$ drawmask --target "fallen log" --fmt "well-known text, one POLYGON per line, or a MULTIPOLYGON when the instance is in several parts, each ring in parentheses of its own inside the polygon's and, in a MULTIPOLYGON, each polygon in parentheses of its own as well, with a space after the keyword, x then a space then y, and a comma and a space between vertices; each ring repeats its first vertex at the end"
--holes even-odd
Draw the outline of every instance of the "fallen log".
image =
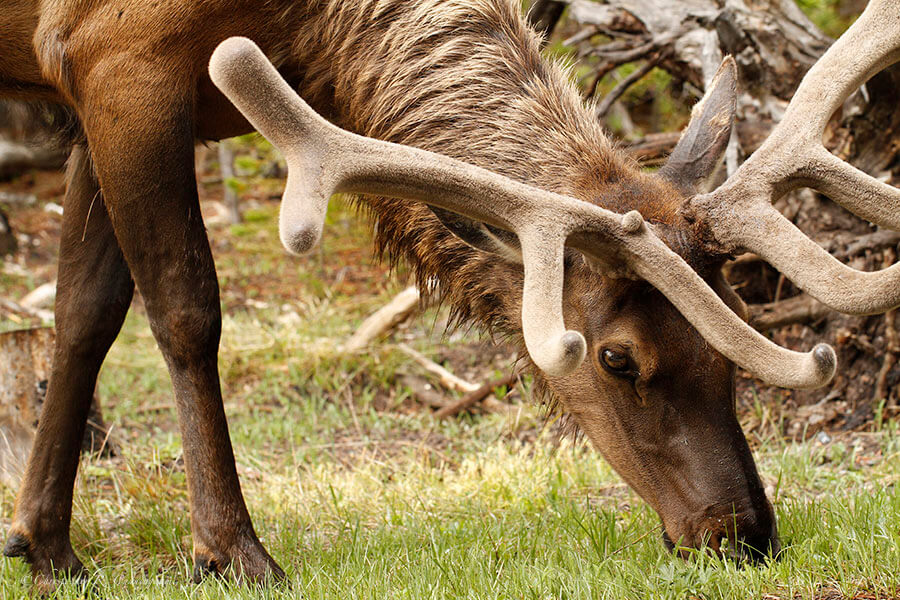
POLYGON ((750 306, 751 319, 750 324, 760 332, 764 332, 797 323, 809 323, 823 318, 834 312, 828 307, 806 294, 802 294, 782 301, 750 306))

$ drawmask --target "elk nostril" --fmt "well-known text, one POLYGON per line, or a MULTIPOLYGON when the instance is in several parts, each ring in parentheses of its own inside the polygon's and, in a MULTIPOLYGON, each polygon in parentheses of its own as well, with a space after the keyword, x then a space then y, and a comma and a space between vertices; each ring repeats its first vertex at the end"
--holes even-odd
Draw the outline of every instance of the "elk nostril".
POLYGON ((781 550, 775 518, 770 506, 767 502, 766 507, 741 513, 733 518, 737 527, 736 538, 734 528, 728 527, 726 532, 722 532, 722 538, 728 537, 728 550, 727 555, 734 560, 746 566, 755 566, 777 558, 781 550))
POLYGON ((744 536, 738 540, 735 559, 742 561, 746 561, 751 564, 756 565, 761 564, 771 559, 777 560, 780 558, 781 546, 776 529, 773 523, 768 532, 755 535, 744 536))

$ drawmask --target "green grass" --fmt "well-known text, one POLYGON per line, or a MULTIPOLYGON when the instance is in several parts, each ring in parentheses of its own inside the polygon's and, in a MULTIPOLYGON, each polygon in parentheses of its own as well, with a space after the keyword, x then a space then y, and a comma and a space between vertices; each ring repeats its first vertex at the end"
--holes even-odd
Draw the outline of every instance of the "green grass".
POLYGON ((849 15, 841 15, 841 0, 797 0, 797 3, 810 19, 826 34, 836 39, 851 25, 855 18, 849 15))
MULTIPOLYGON (((75 546, 94 574, 91 584, 98 597, 181 598, 687 598, 827 597, 830 592, 845 598, 866 590, 894 598, 900 591, 900 495, 897 490, 899 444, 895 433, 880 435, 881 463, 861 471, 848 468, 849 454, 832 461, 830 449, 807 444, 767 446, 760 454, 764 479, 780 481, 776 504, 785 549, 783 560, 760 567, 742 567, 699 553, 687 562, 672 556, 661 547, 657 517, 618 481, 607 465, 585 446, 566 444, 554 451, 546 440, 526 444, 503 438, 504 423, 494 420, 491 427, 442 426, 425 420, 417 425, 436 435, 469 435, 464 448, 446 447, 436 451, 426 442, 396 447, 389 461, 377 458, 381 437, 365 435, 346 442, 296 441, 271 457, 238 432, 236 444, 245 491, 259 531, 274 556, 289 571, 289 585, 257 589, 211 579, 197 587, 188 583, 189 531, 183 473, 177 465, 178 439, 168 434, 152 436, 154 442, 129 446, 126 460, 90 460, 82 470, 76 504, 75 546), (338 460, 342 442, 356 449, 338 460)), ((7 599, 28 593, 26 568, 17 561, 0 562, 0 588, 7 599)), ((79 598, 85 593, 82 586, 68 584, 54 597, 79 598)), ((301 406, 297 406, 295 427, 303 429, 301 406)))

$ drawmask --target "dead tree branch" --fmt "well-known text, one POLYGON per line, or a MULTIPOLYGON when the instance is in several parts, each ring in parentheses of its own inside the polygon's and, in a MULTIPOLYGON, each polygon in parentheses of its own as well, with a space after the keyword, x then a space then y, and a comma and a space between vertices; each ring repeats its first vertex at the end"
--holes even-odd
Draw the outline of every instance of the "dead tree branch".
POLYGON ((454 417, 487 399, 489 395, 493 393, 496 388, 513 386, 518 380, 518 373, 512 373, 512 374, 494 381, 489 382, 472 391, 465 395, 455 402, 442 408, 435 413, 435 417, 442 419, 454 417))
POLYGON ((420 294, 416 286, 411 286, 397 295, 387 304, 367 318, 351 337, 344 345, 343 352, 356 352, 363 349, 375 340, 389 332, 412 316, 419 308, 420 294))
POLYGON ((863 253, 868 250, 885 248, 886 247, 894 247, 900 244, 900 232, 896 232, 888 230, 879 229, 879 230, 869 234, 857 237, 843 249, 833 252, 836 257, 845 259, 853 257, 863 253))
POLYGON ((660 62, 660 55, 657 54, 649 58, 645 64, 622 80, 610 93, 606 95, 598 106, 595 113, 598 118, 603 119, 606 115, 612 106, 627 90, 650 72, 660 62))
POLYGON ((750 305, 751 314, 750 323, 757 330, 763 332, 797 323, 810 323, 825 317, 833 311, 813 298, 805 294, 800 295, 783 301, 759 305, 750 305))
POLYGON ((405 344, 400 344, 396 347, 402 352, 411 358, 428 372, 437 377, 445 388, 464 393, 472 393, 481 387, 457 376, 444 367, 426 357, 405 344))
POLYGON ((644 166, 659 166, 663 164, 679 140, 682 135, 678 132, 666 132, 650 134, 639 140, 624 145, 624 149, 634 158, 644 166))

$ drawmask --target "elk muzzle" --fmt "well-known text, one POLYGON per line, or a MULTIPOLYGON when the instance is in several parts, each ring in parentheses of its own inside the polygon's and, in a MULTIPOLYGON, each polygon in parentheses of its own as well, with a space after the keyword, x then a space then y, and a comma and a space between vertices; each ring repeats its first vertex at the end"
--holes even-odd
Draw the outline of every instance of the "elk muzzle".
POLYGON ((662 539, 668 549, 673 550, 677 547, 681 556, 687 558, 690 553, 689 548, 700 548, 705 547, 714 552, 719 553, 739 562, 747 561, 756 563, 778 555, 781 549, 774 512, 769 502, 763 497, 761 502, 752 502, 741 508, 731 504, 719 505, 694 518, 688 518, 670 528, 666 526, 662 539), (674 542, 671 531, 680 532, 674 542))

